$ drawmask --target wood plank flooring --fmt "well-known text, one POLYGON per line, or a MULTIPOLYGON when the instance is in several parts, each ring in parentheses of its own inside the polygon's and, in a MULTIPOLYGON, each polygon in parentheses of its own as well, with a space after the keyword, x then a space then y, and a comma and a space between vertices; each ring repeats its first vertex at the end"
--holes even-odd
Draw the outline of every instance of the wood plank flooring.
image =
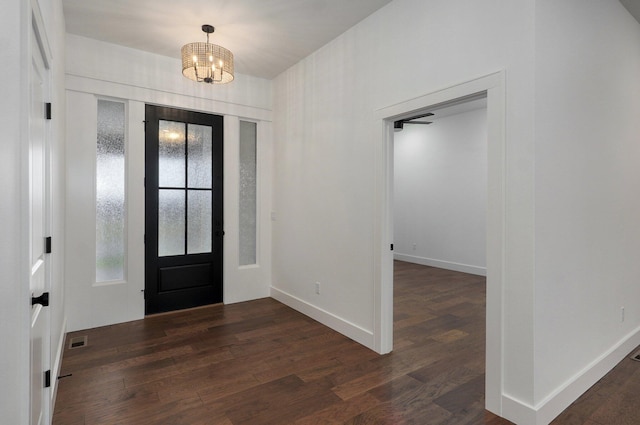
MULTIPOLYGON (((64 350, 61 375, 73 374, 60 380, 53 425, 157 425, 230 425, 429 424, 479 424, 498 425, 511 423, 484 411, 484 365, 485 285, 482 277, 400 262, 395 263, 395 323, 394 352, 381 356, 272 299, 266 299, 226 306, 222 305, 149 317, 143 320, 68 334, 67 343, 74 336, 88 335, 88 346, 64 350)), ((632 398, 617 394, 633 367, 615 373, 614 386, 603 384, 598 391, 567 411, 553 424, 626 424, 610 416, 612 410, 598 411, 609 400, 624 410, 632 408, 632 398)))

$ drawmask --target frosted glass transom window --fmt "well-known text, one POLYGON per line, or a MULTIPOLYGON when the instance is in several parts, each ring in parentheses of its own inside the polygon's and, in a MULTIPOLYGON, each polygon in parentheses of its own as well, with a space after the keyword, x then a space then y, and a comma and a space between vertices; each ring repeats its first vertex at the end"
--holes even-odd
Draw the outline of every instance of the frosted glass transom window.
POLYGON ((125 279, 125 105, 121 102, 98 100, 97 113, 96 188, 96 282, 118 281, 125 279))
POLYGON ((257 260, 257 150, 257 124, 252 122, 240 121, 239 168, 239 266, 256 264, 257 260))

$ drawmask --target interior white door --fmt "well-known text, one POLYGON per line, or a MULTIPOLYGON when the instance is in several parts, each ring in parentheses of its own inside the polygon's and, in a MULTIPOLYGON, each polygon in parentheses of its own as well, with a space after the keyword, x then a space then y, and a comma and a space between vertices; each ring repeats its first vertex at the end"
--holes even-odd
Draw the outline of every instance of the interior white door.
MULTIPOLYGON (((47 142, 44 99, 46 79, 46 70, 37 38, 33 32, 32 37, 32 71, 30 77, 30 87, 31 97, 30 102, 29 143, 29 217, 30 255, 29 259, 30 273, 30 291, 32 297, 40 297, 47 292, 49 287, 47 256, 45 249, 45 240, 48 222, 47 185, 47 142)), ((30 397, 31 425, 39 425, 45 423, 48 410, 48 391, 45 387, 44 373, 48 368, 50 342, 49 331, 49 309, 45 307, 48 303, 41 299, 42 302, 33 304, 31 309, 30 338, 30 366, 31 382, 30 397)))

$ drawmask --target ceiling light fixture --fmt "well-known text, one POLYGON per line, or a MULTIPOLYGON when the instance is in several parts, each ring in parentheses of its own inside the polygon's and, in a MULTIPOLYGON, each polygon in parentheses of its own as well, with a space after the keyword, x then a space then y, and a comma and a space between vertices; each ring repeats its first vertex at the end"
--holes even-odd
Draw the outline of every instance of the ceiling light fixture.
POLYGON ((184 76, 194 81, 215 84, 222 84, 231 82, 234 78, 234 60, 232 52, 221 46, 209 43, 209 35, 215 31, 213 26, 206 24, 202 26, 202 31, 206 33, 207 42, 195 42, 184 45, 181 50, 182 60, 182 72, 184 76))

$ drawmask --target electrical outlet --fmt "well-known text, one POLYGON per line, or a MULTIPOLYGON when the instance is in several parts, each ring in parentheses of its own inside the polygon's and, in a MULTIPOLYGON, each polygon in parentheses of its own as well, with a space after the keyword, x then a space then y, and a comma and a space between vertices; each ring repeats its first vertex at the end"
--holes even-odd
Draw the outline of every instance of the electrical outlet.
POLYGON ((415 242, 412 246, 412 248, 415 252, 416 248, 417 244, 416 246, 415 242))
POLYGON ((321 286, 320 282, 316 282, 315 285, 315 292, 318 296, 320 293, 320 286, 321 286))

